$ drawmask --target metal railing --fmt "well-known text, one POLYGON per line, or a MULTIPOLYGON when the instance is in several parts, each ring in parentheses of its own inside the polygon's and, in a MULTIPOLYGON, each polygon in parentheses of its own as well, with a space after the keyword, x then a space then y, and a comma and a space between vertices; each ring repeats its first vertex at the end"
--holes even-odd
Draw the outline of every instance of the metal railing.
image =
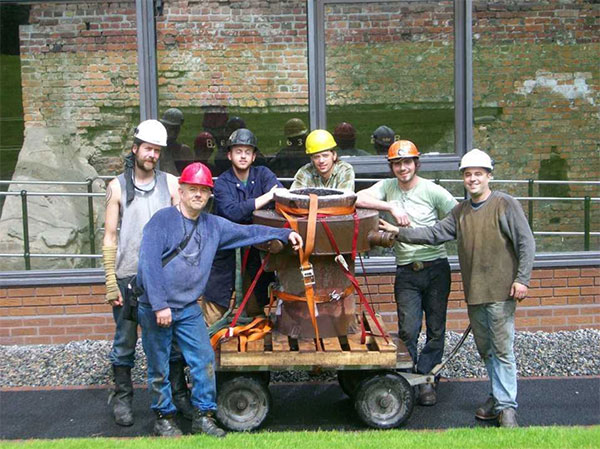
MULTIPOLYGON (((49 185, 72 186, 86 186, 88 192, 30 192, 26 190, 0 192, 0 196, 21 196, 24 253, 0 253, 0 258, 12 258, 23 257, 26 270, 31 270, 31 258, 73 258, 90 259, 91 268, 96 268, 96 259, 102 258, 102 254, 96 254, 94 211, 93 197, 104 197, 105 193, 93 193, 93 182, 99 179, 104 181, 114 178, 114 176, 99 176, 94 178, 89 178, 85 181, 0 181, 0 185, 49 185), (28 198, 36 196, 48 197, 53 196, 78 197, 87 197, 88 219, 88 231, 91 254, 41 253, 30 253, 28 198)), ((566 181, 536 180, 531 179, 527 180, 492 180, 493 183, 518 184, 528 184, 528 196, 514 198, 528 202, 528 218, 531 229, 534 229, 533 223, 534 205, 536 201, 573 201, 584 202, 584 222, 583 231, 564 232, 560 231, 534 231, 534 235, 561 236, 583 236, 584 242, 584 251, 590 251, 591 236, 600 236, 600 232, 591 230, 591 211, 593 202, 600 202, 600 197, 544 197, 534 196, 534 185, 539 184, 569 184, 592 185, 600 186, 600 181, 566 181)), ((381 180, 380 178, 361 178, 356 180, 357 184, 371 184, 381 180)), ((461 179, 434 179, 437 184, 448 183, 446 184, 458 183, 463 184, 461 179)), ((279 178, 284 182, 291 181, 291 178, 279 178)), ((463 197, 466 198, 466 191, 463 197)))

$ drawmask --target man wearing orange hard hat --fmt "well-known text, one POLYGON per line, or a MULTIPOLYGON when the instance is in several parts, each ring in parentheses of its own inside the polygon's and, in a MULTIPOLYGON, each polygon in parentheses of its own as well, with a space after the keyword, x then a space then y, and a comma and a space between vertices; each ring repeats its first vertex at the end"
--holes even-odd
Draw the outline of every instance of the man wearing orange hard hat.
MULTIPOLYGON (((398 315, 399 336, 407 347, 415 365, 416 372, 426 374, 437 364, 441 362, 444 348, 447 304, 450 290, 450 267, 444 245, 436 246, 396 242, 394 248, 397 268, 396 272, 394 292, 398 315), (417 349, 417 343, 424 313, 426 322, 426 344, 419 355, 417 349)), ((389 212, 399 226, 423 227, 432 225, 445 216, 453 209, 457 202, 448 191, 431 181, 418 176, 420 154, 414 143, 408 140, 398 140, 389 146, 387 157, 394 178, 381 180, 371 187, 358 193, 357 206, 389 212)), ((434 405, 437 401, 436 388, 435 384, 426 383, 419 386, 418 403, 422 405, 434 405)))
POLYGON ((215 254, 219 250, 226 250, 261 243, 275 239, 290 243, 295 250, 301 248, 302 240, 299 234, 288 229, 256 225, 241 225, 215 215, 205 213, 204 209, 210 197, 213 186, 212 174, 204 164, 197 162, 189 165, 184 169, 179 180, 180 204, 157 211, 144 228, 136 282, 140 289, 138 316, 142 331, 142 341, 148 362, 148 377, 152 400, 151 408, 156 414, 155 432, 166 436, 177 436, 182 434, 174 419, 176 409, 172 401, 168 376, 171 341, 176 339, 190 370, 192 381, 191 403, 195 410, 192 425, 192 433, 204 433, 221 438, 226 434, 216 423, 214 416, 216 410, 215 357, 208 335, 201 307, 197 300, 203 296, 215 254), (162 434, 160 429, 169 429, 162 434))

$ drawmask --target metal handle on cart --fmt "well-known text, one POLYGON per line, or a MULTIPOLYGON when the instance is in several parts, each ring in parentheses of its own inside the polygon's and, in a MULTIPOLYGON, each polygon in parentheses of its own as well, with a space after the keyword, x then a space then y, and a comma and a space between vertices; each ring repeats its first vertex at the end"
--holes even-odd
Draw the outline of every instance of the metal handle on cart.
POLYGON ((463 333, 462 337, 450 353, 447 358, 437 365, 430 371, 429 375, 436 376, 444 367, 454 356, 458 351, 465 341, 471 331, 471 325, 469 324, 463 333))

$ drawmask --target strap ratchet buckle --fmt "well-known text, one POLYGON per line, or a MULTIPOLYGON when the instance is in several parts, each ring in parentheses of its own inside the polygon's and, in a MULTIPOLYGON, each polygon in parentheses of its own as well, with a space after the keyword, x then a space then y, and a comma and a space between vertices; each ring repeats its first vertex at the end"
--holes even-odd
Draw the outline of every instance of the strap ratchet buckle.
POLYGON ((337 263, 341 265, 346 271, 350 271, 349 268, 349 267, 345 259, 342 254, 338 254, 334 259, 337 263))
POLYGON ((311 286, 315 284, 315 276, 314 274, 313 265, 309 263, 308 262, 308 266, 306 268, 303 266, 300 267, 300 271, 303 278, 304 284, 306 286, 311 286))

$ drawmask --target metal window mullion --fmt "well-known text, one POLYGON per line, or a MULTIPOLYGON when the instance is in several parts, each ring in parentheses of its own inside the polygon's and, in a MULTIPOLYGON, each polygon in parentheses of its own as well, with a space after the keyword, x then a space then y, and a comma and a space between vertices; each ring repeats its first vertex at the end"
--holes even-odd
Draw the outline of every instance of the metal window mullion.
POLYGON ((473 94, 472 81, 473 74, 472 65, 472 0, 462 0, 454 2, 455 27, 454 31, 455 41, 454 89, 455 117, 455 151, 457 155, 461 156, 472 148, 473 142, 473 102, 472 98, 473 94))
POLYGON ((157 71, 156 38, 156 32, 153 0, 136 0, 137 40, 138 73, 139 80, 140 102, 140 120, 155 119, 158 117, 158 94, 157 71))
POLYGON ((322 129, 326 128, 326 104, 325 97, 326 91, 325 74, 325 41, 324 18, 324 5, 322 1, 318 0, 307 0, 307 31, 308 53, 308 79, 309 101, 309 116, 311 129, 322 129))

